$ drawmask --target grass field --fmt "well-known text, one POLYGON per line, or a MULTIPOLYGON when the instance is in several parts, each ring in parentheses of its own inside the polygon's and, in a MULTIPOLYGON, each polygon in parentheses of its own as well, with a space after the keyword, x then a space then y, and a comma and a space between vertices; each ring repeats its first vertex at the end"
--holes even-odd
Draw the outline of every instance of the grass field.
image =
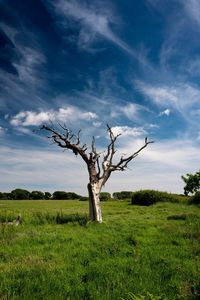
POLYGON ((127 201, 110 201, 102 203, 104 220, 103 224, 91 223, 86 223, 86 214, 88 210, 88 203, 76 201, 27 201, 0 201, 0 263, 0 299, 38 299, 94 300, 143 299, 166 299, 170 300, 177 299, 200 300, 200 210, 198 206, 174 203, 158 203, 149 207, 133 206, 127 201), (20 226, 7 225, 6 222, 17 217, 20 212, 23 222, 20 226))

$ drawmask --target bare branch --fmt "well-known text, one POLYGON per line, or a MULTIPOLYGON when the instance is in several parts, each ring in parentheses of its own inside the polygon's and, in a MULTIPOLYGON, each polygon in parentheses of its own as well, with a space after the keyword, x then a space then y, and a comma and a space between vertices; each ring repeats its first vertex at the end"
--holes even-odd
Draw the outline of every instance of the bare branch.
POLYGON ((44 125, 39 129, 41 130, 45 130, 51 133, 51 135, 47 137, 52 140, 52 142, 57 144, 59 147, 72 150, 75 155, 77 155, 79 154, 87 164, 89 163, 89 159, 87 154, 85 153, 87 149, 86 145, 84 145, 81 147, 79 146, 80 142, 80 131, 79 131, 77 136, 72 133, 69 129, 65 127, 61 124, 58 125, 64 130, 64 134, 57 131, 53 128, 50 127, 46 125, 44 125), (77 139, 76 143, 72 143, 74 142, 72 141, 74 137, 77 139))
POLYGON ((126 158, 123 154, 117 164, 113 164, 113 159, 116 152, 115 145, 118 138, 121 134, 114 135, 111 127, 107 123, 107 128, 109 135, 110 142, 107 148, 106 153, 103 157, 102 162, 102 173, 101 175, 100 158, 100 153, 97 152, 95 142, 95 137, 93 137, 91 145, 91 151, 88 155, 86 152, 87 148, 86 144, 80 145, 80 129, 76 135, 64 125, 60 124, 59 123, 59 127, 63 130, 61 132, 51 127, 44 125, 39 130, 45 130, 49 132, 48 137, 52 142, 65 150, 69 149, 76 155, 80 155, 87 164, 91 182, 96 181, 101 182, 101 186, 105 184, 113 171, 123 171, 128 168, 128 164, 135 158, 136 158, 141 151, 149 144, 154 142, 148 140, 146 136, 143 146, 131 155, 126 158))
POLYGON ((115 136, 114 135, 114 134, 111 127, 107 124, 108 131, 109 133, 110 143, 107 148, 107 152, 105 156, 104 155, 104 159, 102 165, 104 170, 109 166, 107 165, 111 165, 113 157, 116 151, 115 148, 115 143, 117 139, 121 134, 119 134, 115 136))
POLYGON ((133 160, 134 158, 138 156, 138 155, 143 149, 147 147, 148 144, 154 143, 154 141, 148 141, 148 139, 146 136, 145 140, 144 145, 140 148, 134 153, 128 157, 126 158, 125 158, 122 156, 118 164, 114 165, 111 166, 111 171, 120 170, 120 171, 124 171, 127 167, 129 162, 133 160))

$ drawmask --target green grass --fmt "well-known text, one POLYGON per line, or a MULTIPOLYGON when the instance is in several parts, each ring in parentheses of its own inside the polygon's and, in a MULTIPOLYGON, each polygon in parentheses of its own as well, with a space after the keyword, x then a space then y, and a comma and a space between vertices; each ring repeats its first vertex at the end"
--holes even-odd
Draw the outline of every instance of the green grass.
POLYGON ((160 203, 147 207, 133 206, 127 201, 110 201, 102 203, 104 224, 87 223, 86 214, 88 210, 88 202, 72 201, 45 201, 0 201, 0 221, 4 223, 0 225, 0 299, 33 299, 100 300, 148 300, 168 299, 193 300, 200 300, 200 211, 198 206, 174 203, 160 203), (18 226, 7 225, 6 222, 15 219, 20 212, 23 222, 18 226))

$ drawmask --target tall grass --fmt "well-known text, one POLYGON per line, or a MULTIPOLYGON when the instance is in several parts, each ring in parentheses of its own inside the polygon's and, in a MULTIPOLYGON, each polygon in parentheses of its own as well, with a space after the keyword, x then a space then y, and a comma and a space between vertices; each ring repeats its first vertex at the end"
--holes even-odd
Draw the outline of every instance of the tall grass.
POLYGON ((198 207, 174 203, 160 203, 147 207, 133 206, 128 202, 115 201, 103 203, 104 224, 88 223, 87 217, 88 203, 74 201, 0 201, 0 232, 0 299, 32 299, 109 300, 117 299, 134 300, 156 300, 160 299, 169 300, 181 299, 190 300, 197 300, 200 296, 200 262, 200 224, 199 220, 200 212, 198 207), (15 219, 20 212, 22 219, 22 224, 18 226, 9 226, 5 222, 15 219))

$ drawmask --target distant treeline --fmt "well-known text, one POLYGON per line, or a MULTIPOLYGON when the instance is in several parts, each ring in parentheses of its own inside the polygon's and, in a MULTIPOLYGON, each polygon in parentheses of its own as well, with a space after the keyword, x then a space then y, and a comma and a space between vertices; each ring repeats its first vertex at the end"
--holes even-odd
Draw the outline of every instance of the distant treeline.
MULTIPOLYGON (((31 192, 27 190, 19 188, 18 188, 16 189, 15 189, 10 192, 0 192, 0 199, 3 200, 51 200, 49 199, 56 200, 74 200, 87 201, 89 197, 84 197, 73 192, 57 191, 56 191, 52 193, 48 192, 36 191, 31 191, 31 192)), ((128 191, 123 191, 121 192, 115 192, 113 193, 113 197, 110 193, 106 192, 101 192, 100 195, 100 200, 102 201, 106 201, 113 198, 115 199, 121 200, 126 199, 130 199, 132 195, 132 192, 128 191)))

